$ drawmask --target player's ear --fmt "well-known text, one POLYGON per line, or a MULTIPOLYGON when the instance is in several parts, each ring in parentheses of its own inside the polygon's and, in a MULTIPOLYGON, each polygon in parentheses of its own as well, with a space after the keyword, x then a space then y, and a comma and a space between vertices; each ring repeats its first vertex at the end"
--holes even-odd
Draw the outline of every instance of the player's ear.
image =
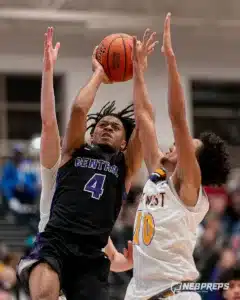
POLYGON ((127 145, 127 144, 126 140, 123 140, 120 147, 120 150, 123 151, 126 149, 127 145))
POLYGON ((93 143, 93 134, 90 134, 90 143, 93 143))

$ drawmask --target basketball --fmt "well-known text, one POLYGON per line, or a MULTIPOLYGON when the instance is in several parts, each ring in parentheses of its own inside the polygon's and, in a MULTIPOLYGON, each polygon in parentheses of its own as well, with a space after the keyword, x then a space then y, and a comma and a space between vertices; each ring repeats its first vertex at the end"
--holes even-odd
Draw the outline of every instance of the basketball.
POLYGON ((127 81, 131 79, 133 75, 132 56, 132 49, 133 41, 132 36, 122 33, 117 34, 113 34, 108 36, 104 38, 98 47, 96 53, 96 57, 99 62, 103 67, 106 74, 111 82, 122 82, 127 81))

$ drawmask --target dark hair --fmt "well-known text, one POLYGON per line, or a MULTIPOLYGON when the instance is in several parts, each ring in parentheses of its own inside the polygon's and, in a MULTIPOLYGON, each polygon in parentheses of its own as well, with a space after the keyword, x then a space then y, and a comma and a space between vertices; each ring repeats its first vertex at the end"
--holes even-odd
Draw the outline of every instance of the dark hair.
POLYGON ((202 179, 202 184, 206 186, 209 185, 214 185, 219 186, 225 183, 229 174, 230 170, 229 154, 225 142, 221 138, 214 133, 210 132, 205 132, 200 135, 200 140, 202 141, 203 145, 199 151, 198 156, 198 160, 201 171, 202 179))
POLYGON ((87 122, 92 121, 94 121, 88 126, 87 130, 91 129, 90 130, 90 134, 94 134, 93 133, 98 122, 104 117, 109 116, 113 116, 119 119, 122 123, 125 130, 126 136, 126 140, 127 144, 133 131, 135 127, 135 121, 133 117, 134 115, 133 104, 128 105, 127 107, 122 110, 118 112, 116 112, 115 100, 114 102, 109 102, 103 106, 101 110, 97 113, 93 114, 89 114, 88 117, 87 122))
MULTIPOLYGON (((228 283, 233 280, 240 280, 240 264, 237 264, 235 267, 228 269, 222 273, 218 281, 222 283, 228 283)), ((220 294, 224 293, 223 292, 223 289, 220 289, 220 294)))
POLYGON ((232 280, 240 280, 240 264, 236 264, 238 265, 230 269, 228 269, 223 273, 222 274, 220 280, 221 278, 221 282, 230 282, 232 280))

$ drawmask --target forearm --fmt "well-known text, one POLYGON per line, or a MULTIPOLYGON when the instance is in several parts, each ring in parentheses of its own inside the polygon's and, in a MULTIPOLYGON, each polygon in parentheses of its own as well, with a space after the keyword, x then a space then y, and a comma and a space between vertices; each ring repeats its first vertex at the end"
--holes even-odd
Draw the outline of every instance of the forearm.
POLYGON ((154 118, 153 108, 148 96, 148 93, 144 78, 144 76, 141 72, 141 74, 135 76, 134 79, 134 90, 133 94, 134 100, 134 106, 136 121, 140 119, 143 114, 148 114, 148 115, 151 119, 155 119, 154 118))
POLYGON ((175 56, 174 55, 167 58, 168 74, 168 106, 169 115, 172 121, 178 122, 184 119, 185 119, 186 115, 185 110, 185 104, 183 91, 181 83, 180 76, 178 72, 176 60, 175 56))
POLYGON ((56 123, 56 116, 55 103, 54 88, 53 75, 53 71, 48 71, 44 72, 43 70, 42 80, 41 95, 41 113, 42 125, 51 125, 56 123))
POLYGON ((114 272, 124 272, 133 268, 133 264, 126 260, 126 259, 123 254, 122 254, 117 251, 116 251, 112 257, 111 263, 110 270, 114 272))
POLYGON ((75 100, 73 105, 73 109, 75 108, 81 110, 86 116, 89 111, 94 101, 94 99, 98 90, 100 86, 103 81, 104 74, 102 70, 96 70, 89 81, 79 92, 75 100))
POLYGON ((153 107, 149 99, 146 85, 144 81, 143 75, 135 78, 134 87, 134 103, 136 123, 139 131, 139 135, 142 147, 144 158, 147 168, 150 174, 154 170, 159 163, 162 154, 160 150, 159 150, 154 121, 153 107))

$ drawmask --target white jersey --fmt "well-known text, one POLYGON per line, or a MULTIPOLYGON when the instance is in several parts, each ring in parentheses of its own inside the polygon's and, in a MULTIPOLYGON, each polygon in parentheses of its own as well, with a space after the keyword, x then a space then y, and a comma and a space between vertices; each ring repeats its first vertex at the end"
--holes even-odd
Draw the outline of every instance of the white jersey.
POLYGON ((180 199, 172 183, 171 178, 166 180, 164 175, 164 179, 160 180, 156 183, 149 179, 145 185, 142 196, 135 219, 133 243, 133 259, 134 263, 133 270, 133 277, 128 287, 125 300, 144 300, 161 292, 182 281, 196 280, 199 275, 194 262, 193 253, 197 237, 197 228, 199 224, 203 219, 209 208, 208 199, 201 187, 198 199, 196 206, 188 208, 180 199))
POLYGON ((44 231, 46 225, 49 219, 50 214, 50 210, 54 193, 55 192, 56 180, 58 169, 60 165, 61 160, 61 156, 59 158, 55 165, 50 169, 48 169, 41 165, 41 177, 42 187, 40 199, 40 220, 38 228, 40 232, 44 231))

